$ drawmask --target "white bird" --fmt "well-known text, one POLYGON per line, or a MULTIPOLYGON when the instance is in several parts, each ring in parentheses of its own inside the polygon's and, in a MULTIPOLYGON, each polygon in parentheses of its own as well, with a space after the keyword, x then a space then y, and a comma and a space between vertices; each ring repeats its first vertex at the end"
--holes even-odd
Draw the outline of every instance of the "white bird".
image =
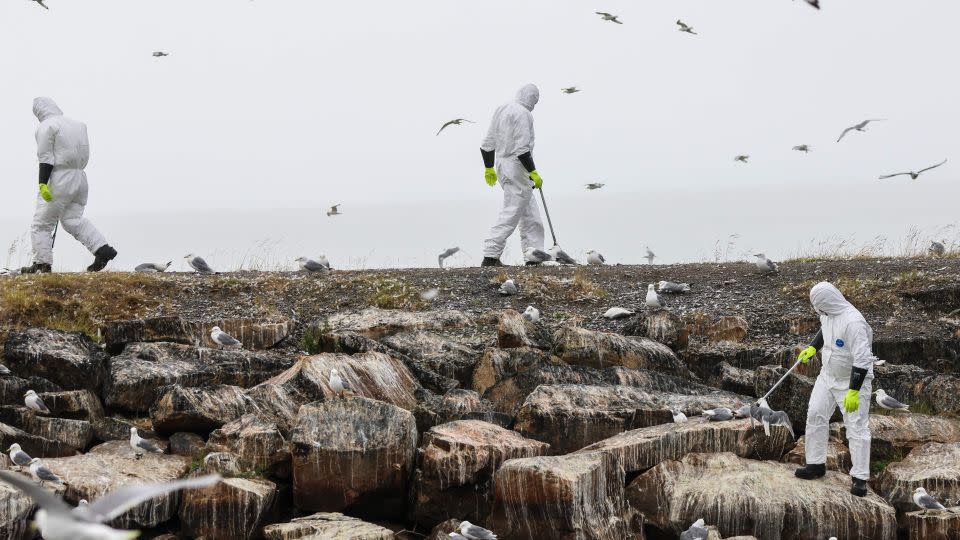
POLYGON ((169 56, 169 53, 168 53, 161 51, 156 51, 151 55, 154 57, 164 57, 169 56))
POLYGON ((796 437, 788 414, 784 411, 777 411, 767 410, 762 414, 761 421, 763 425, 766 436, 770 437, 770 425, 782 425, 788 428, 792 436, 796 437))
POLYGON ((809 145, 805 144, 801 144, 793 147, 792 150, 801 152, 808 153, 810 152, 810 148, 809 145))
POLYGON ((675 409, 671 409, 671 411, 674 423, 683 423, 688 421, 687 417, 681 410, 675 409))
POLYGON ((944 159, 943 161, 937 164, 920 170, 915 172, 911 171, 879 176, 879 179, 886 179, 902 175, 909 175, 911 179, 916 180, 923 173, 930 170, 941 166, 947 162, 947 159, 944 159))
POLYGON ((41 462, 40 458, 32 458, 29 464, 29 468, 30 472, 35 479, 39 481, 41 486, 47 481, 57 484, 63 484, 62 479, 61 479, 41 462))
POLYGON ((552 260, 552 256, 544 250, 531 247, 524 250, 524 255, 525 261, 535 264, 540 264, 552 260))
POLYGON ((435 134, 438 136, 443 130, 452 125, 460 126, 463 122, 472 123, 476 122, 461 118, 451 120, 443 124, 439 131, 435 134))
POLYGON ((535 323, 539 321, 540 317, 540 311, 536 308, 532 306, 528 306, 525 310, 522 315, 525 320, 535 323))
POLYGON ((603 317, 608 319, 613 320, 624 318, 634 315, 634 312, 620 307, 610 307, 603 315, 603 317))
POLYGON ((929 495, 923 487, 917 487, 913 493, 913 501, 920 508, 928 510, 943 510, 946 508, 933 497, 929 495))
POLYGON ((619 24, 624 24, 618 20, 618 16, 614 15, 604 12, 594 12, 599 15, 600 15, 602 20, 613 22, 619 24))
POLYGON ((502 295, 514 295, 518 293, 518 288, 512 279, 506 279, 501 285, 498 292, 502 295))
POLYGON ((77 507, 85 507, 89 505, 89 502, 85 499, 80 499, 77 504, 77 507))
POLYGON ((430 289, 423 291, 420 296, 425 301, 434 301, 439 295, 441 291, 437 288, 430 288, 430 289))
POLYGON ((210 336, 213 341, 218 344, 221 350, 226 347, 231 348, 242 348, 241 342, 229 334, 221 330, 218 326, 214 326, 211 330, 210 336))
POLYGON ((135 267, 135 271, 141 273, 160 273, 165 272, 168 267, 172 264, 172 261, 168 261, 166 264, 148 263, 144 263, 140 264, 135 267))
POLYGON ((455 532, 452 532, 448 534, 449 537, 455 540, 467 540, 466 537, 465 537, 460 534, 455 532))
POLYGON ((562 88, 561 91, 566 94, 571 94, 576 93, 581 91, 581 90, 574 86, 575 87, 562 88))
POLYGON ((645 302, 648 307, 655 308, 662 308, 667 304, 662 300, 654 289, 654 284, 649 284, 648 289, 646 295, 645 302))
POLYGON ((865 132, 865 128, 870 122, 881 121, 886 119, 869 119, 861 122, 853 126, 846 128, 841 134, 837 141, 838 143, 848 132, 852 131, 865 132))
POLYGON ((882 389, 878 389, 873 393, 876 395, 875 402, 882 408, 890 410, 898 410, 909 411, 909 405, 904 404, 889 395, 882 389))
POLYGON ((32 460, 31 456, 22 450, 20 445, 17 443, 13 443, 7 450, 11 462, 21 470, 24 466, 28 466, 32 460))
POLYGON ((552 257, 555 260, 560 264, 575 265, 578 263, 559 247, 555 245, 547 251, 552 257))
POLYGON ((932 241, 931 245, 928 249, 928 254, 935 256, 943 256, 946 251, 945 245, 946 241, 942 242, 932 241))
POLYGON ((2 364, 0 364, 0 375, 11 375, 12 373, 8 367, 2 364))
POLYGON ((335 205, 332 205, 330 209, 326 213, 327 216, 332 216, 339 215, 343 214, 338 210, 338 207, 343 203, 339 203, 335 205))
POLYGON ((24 403, 27 408, 36 411, 43 413, 50 413, 49 409, 37 393, 31 389, 26 392, 24 396, 24 403))
POLYGON ((703 415, 708 417, 709 421, 723 421, 730 420, 734 418, 733 412, 731 409, 723 407, 718 408, 703 410, 703 415))
POLYGON ((204 259, 192 253, 190 253, 184 257, 192 268, 199 273, 205 274, 209 274, 214 273, 213 269, 210 267, 204 259))
POLYGON ((444 267, 444 261, 448 258, 452 256, 460 251, 460 247, 453 247, 445 250, 438 255, 438 263, 440 268, 443 269, 444 267))
POLYGON ((737 155, 734 159, 735 161, 743 163, 748 163, 749 155, 737 155))
POLYGON ((348 387, 340 376, 337 369, 333 368, 330 372, 329 381, 329 386, 332 392, 338 397, 342 397, 345 390, 348 387))
POLYGON ((699 519, 691 525, 688 529, 681 534, 680 540, 707 540, 709 532, 705 526, 705 522, 703 519, 699 519))
POLYGON ((685 32, 690 34, 697 35, 693 28, 684 23, 679 19, 675 22, 679 26, 678 31, 685 32))
POLYGON ((657 283, 658 288, 658 292, 668 294, 676 294, 688 292, 692 289, 688 283, 677 283, 666 281, 661 281, 657 283))
POLYGON ((15 487, 30 497, 39 508, 34 516, 35 522, 45 540, 125 540, 139 537, 139 531, 114 529, 103 524, 118 517, 132 508, 146 501, 173 491, 185 489, 198 489, 212 486, 223 479, 218 474, 163 483, 136 485, 129 485, 107 494, 88 505, 82 505, 72 508, 66 504, 62 498, 48 490, 37 486, 20 476, 9 471, 0 471, 0 480, 15 487))
POLYGON ((164 454, 164 450, 149 440, 141 438, 136 427, 131 427, 130 430, 129 444, 136 454, 136 459, 140 459, 146 453, 164 454))
POLYGON ((603 188, 606 185, 603 183, 590 183, 586 184, 586 189, 589 190, 594 190, 603 188))
POLYGON ((645 257, 647 260, 648 264, 652 264, 654 260, 656 257, 655 253, 648 247, 646 247, 646 253, 645 257))
POLYGON ((587 263, 591 265, 604 265, 606 261, 602 254, 601 254, 595 250, 591 250, 587 252, 587 263))
POLYGON ((460 533, 469 540, 497 540, 497 535, 491 531, 482 527, 474 525, 468 521, 463 521, 459 528, 460 533))
POLYGON ((330 271, 331 269, 328 262, 323 257, 323 262, 314 260, 302 256, 295 259, 299 266, 300 270, 308 272, 316 272, 325 273, 330 271))
POLYGON ((758 259, 755 262, 755 267, 758 272, 762 274, 776 273, 779 269, 778 265, 766 257, 766 255, 762 253, 752 255, 758 259))

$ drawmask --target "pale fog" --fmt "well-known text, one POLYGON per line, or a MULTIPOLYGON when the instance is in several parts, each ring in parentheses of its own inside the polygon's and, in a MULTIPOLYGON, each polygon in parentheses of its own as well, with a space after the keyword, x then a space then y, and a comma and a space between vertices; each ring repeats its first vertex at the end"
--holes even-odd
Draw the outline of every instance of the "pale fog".
MULTIPOLYGON (((535 157, 559 243, 576 258, 596 248, 612 263, 641 263, 648 245, 661 263, 743 259, 760 250, 774 259, 839 253, 908 254, 924 250, 931 238, 956 245, 960 183, 958 35, 951 26, 960 18, 960 3, 943 1, 821 0, 820 12, 797 0, 626 2, 573 0, 454 2, 207 0, 203 1, 47 0, 48 11, 27 0, 7 0, 0 7, 0 242, 3 267, 30 264, 29 229, 38 184, 31 99, 42 94, 54 98, 68 116, 87 122, 91 143, 89 216, 120 254, 107 269, 129 270, 139 263, 172 261, 182 271, 186 252, 201 254, 216 270, 295 268, 294 257, 326 254, 336 268, 435 266, 443 248, 462 247, 449 266, 479 265, 483 240, 499 209, 502 191, 485 185, 478 147, 493 110, 527 81, 540 86, 535 157), (879 175, 925 168, 946 158, 947 164, 920 177, 877 180, 879 175), (885 119, 835 142, 843 129, 868 118, 885 119), (461 117, 476 121, 435 134, 444 121, 461 117), (593 11, 615 12, 623 25, 602 21, 593 11), (677 18, 693 27, 698 36, 677 32, 677 18), (338 202, 343 215, 328 218, 326 210, 338 202), (585 191, 588 181, 606 183, 601 190, 585 191), (810 154, 790 150, 800 144, 811 145, 810 154), (574 95, 560 93, 568 85, 583 89, 574 95), (746 164, 733 161, 739 153, 751 156, 746 164)), ((56 241, 54 270, 82 270, 93 258, 62 230, 56 241)), ((503 260, 519 263, 519 238, 513 237, 503 260)))

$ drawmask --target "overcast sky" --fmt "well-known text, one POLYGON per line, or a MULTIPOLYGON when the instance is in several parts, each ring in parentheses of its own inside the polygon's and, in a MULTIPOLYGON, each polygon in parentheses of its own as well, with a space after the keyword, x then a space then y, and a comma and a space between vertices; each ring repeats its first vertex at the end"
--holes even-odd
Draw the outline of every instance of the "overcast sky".
MULTIPOLYGON (((0 218, 27 225, 36 191, 35 121, 30 104, 37 95, 53 96, 67 115, 87 122, 91 141, 89 216, 129 213, 175 213, 204 208, 258 210, 449 200, 496 202, 500 194, 484 185, 478 146, 492 110, 528 81, 540 85, 542 97, 536 110, 537 162, 548 194, 561 197, 583 196, 584 182, 607 182, 603 197, 689 190, 742 192, 754 187, 809 187, 809 200, 783 200, 784 212, 800 212, 808 204, 855 205, 858 190, 890 190, 890 209, 936 197, 958 198, 960 104, 959 33, 960 3, 943 0, 823 0, 820 12, 797 0, 584 1, 580 0, 391 1, 241 0, 48 0, 49 12, 26 0, 3 0, 0 9, 0 218), (906 192, 877 182, 878 174, 923 167, 947 157, 953 160, 906 192), (835 144, 841 129, 867 118, 888 118, 835 144), (478 121, 434 135, 444 121, 458 116, 478 121), (624 25, 602 21, 593 11, 618 13, 624 25), (700 33, 694 36, 677 32, 678 17, 700 33), (790 150, 803 142, 814 148, 808 156, 790 150), (574 84, 584 91, 566 96, 559 89, 574 84), (733 163, 737 153, 752 156, 748 165, 733 163), (168 51, 169 58, 152 58, 154 50, 168 51)), ((913 217, 899 213, 891 217, 909 223, 913 217)), ((838 228, 857 227, 838 218, 838 228)))

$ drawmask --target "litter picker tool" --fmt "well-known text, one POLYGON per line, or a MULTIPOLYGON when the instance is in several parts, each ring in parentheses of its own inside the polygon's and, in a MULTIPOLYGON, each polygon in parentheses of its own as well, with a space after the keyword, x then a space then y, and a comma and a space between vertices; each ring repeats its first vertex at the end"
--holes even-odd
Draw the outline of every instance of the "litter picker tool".
POLYGON ((57 233, 58 232, 59 220, 55 225, 55 227, 52 233, 51 250, 52 250, 55 244, 57 233))
POLYGON ((789 375, 802 361, 798 359, 793 365, 770 389, 763 397, 758 400, 758 403, 767 399, 773 392, 789 375))
POLYGON ((551 234, 553 241, 554 246, 558 245, 548 208, 546 203, 542 188, 539 190, 544 210, 548 223, 551 234))

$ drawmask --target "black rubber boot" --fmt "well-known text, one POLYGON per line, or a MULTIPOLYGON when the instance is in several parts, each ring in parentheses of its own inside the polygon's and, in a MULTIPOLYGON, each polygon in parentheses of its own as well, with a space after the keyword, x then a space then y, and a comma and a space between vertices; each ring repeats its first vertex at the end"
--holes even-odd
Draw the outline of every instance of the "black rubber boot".
POLYGON ((94 254, 95 256, 95 261, 86 269, 91 272, 97 272, 106 267, 107 263, 117 256, 117 251, 109 245, 104 245, 97 250, 94 254))
POLYGON ((823 477, 826 473, 826 469, 825 464, 807 464, 806 466, 795 470, 795 476, 802 479, 809 480, 823 477))
POLYGON ((481 263, 480 267, 501 267, 505 266, 498 258, 488 257, 484 257, 481 263))
POLYGON ((50 264, 34 262, 31 266, 21 268, 20 271, 21 274, 48 273, 52 272, 52 268, 50 264))
POLYGON ((850 493, 858 497, 862 497, 866 496, 867 492, 867 482, 868 481, 856 478, 852 478, 852 485, 850 493))

